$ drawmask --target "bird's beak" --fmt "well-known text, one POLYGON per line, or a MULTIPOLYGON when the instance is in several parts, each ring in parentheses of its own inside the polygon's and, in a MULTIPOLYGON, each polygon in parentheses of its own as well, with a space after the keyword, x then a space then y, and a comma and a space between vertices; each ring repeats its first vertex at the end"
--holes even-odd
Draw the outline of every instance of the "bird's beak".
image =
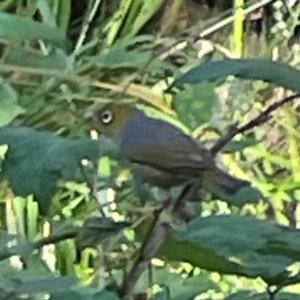
POLYGON ((92 121, 94 117, 94 111, 90 110, 88 111, 84 114, 84 119, 88 121, 92 121))

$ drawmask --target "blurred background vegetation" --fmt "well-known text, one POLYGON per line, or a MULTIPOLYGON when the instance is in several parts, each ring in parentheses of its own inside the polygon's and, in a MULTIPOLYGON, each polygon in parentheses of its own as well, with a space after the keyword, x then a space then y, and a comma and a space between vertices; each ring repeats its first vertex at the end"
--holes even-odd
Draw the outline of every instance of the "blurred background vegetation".
MULTIPOLYGON (((300 91, 300 77, 286 66, 299 67, 300 6, 298 0, 234 0, 84 0, 0 0, 0 7, 0 191, 1 195, 0 244, 0 299, 118 299, 117 287, 121 285, 147 236, 153 219, 152 210, 154 204, 146 190, 138 190, 128 175, 109 157, 112 150, 108 147, 107 156, 99 158, 99 143, 95 141, 95 132, 87 125, 83 115, 96 104, 114 100, 135 101, 165 118, 176 120, 207 146, 224 134, 231 124, 244 124, 268 106, 290 94, 288 88, 300 91), (219 65, 182 82, 188 84, 165 92, 175 78, 179 78, 198 65, 229 58, 234 59, 246 58, 244 68, 239 64, 219 65), (274 69, 271 60, 283 63, 274 69)), ((205 194, 204 201, 189 204, 185 226, 175 227, 175 234, 169 236, 134 287, 132 299, 277 299, 300 299, 300 233, 298 229, 300 192, 299 109, 296 100, 276 111, 268 122, 235 139, 221 152, 220 161, 233 174, 249 180, 262 191, 265 198, 256 203, 248 203, 248 198, 223 201, 205 194)))

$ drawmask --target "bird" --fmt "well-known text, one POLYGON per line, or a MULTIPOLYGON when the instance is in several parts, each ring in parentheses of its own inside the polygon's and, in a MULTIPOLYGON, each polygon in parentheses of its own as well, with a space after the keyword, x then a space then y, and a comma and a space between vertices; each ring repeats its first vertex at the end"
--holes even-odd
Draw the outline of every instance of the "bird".
POLYGON ((89 117, 96 131, 110 139, 120 147, 121 155, 131 163, 132 173, 141 178, 143 182, 164 189, 169 189, 176 186, 192 182, 199 180, 203 188, 207 188, 209 191, 218 189, 227 195, 234 195, 239 192, 242 188, 250 185, 250 182, 233 176, 219 168, 216 164, 214 156, 194 138, 177 126, 163 119, 148 115, 144 110, 128 103, 112 101, 103 105, 91 113, 89 117))

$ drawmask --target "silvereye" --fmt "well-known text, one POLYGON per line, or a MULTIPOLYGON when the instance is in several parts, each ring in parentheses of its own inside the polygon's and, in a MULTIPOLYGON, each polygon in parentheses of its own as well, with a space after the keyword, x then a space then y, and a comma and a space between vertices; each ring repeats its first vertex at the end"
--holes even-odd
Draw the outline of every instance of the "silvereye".
POLYGON ((215 163, 214 158, 209 151, 199 145, 197 141, 176 126, 164 120, 148 116, 144 111, 128 104, 111 102, 105 105, 97 111, 92 114, 92 119, 97 130, 113 140, 120 148, 123 155, 132 165, 132 171, 144 181, 154 186, 166 189, 188 182, 195 179, 200 179, 203 187, 210 186, 209 190, 217 188, 229 195, 235 194, 243 187, 249 185, 249 182, 238 179, 226 173, 217 167, 215 163))

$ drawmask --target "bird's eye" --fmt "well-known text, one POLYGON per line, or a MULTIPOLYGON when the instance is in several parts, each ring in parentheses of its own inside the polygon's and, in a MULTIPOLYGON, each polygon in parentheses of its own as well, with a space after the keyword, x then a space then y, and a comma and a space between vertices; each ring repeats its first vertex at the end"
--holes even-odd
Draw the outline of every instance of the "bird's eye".
POLYGON ((113 117, 113 115, 112 111, 108 110, 104 111, 101 115, 101 120, 103 124, 108 124, 112 121, 113 117))

